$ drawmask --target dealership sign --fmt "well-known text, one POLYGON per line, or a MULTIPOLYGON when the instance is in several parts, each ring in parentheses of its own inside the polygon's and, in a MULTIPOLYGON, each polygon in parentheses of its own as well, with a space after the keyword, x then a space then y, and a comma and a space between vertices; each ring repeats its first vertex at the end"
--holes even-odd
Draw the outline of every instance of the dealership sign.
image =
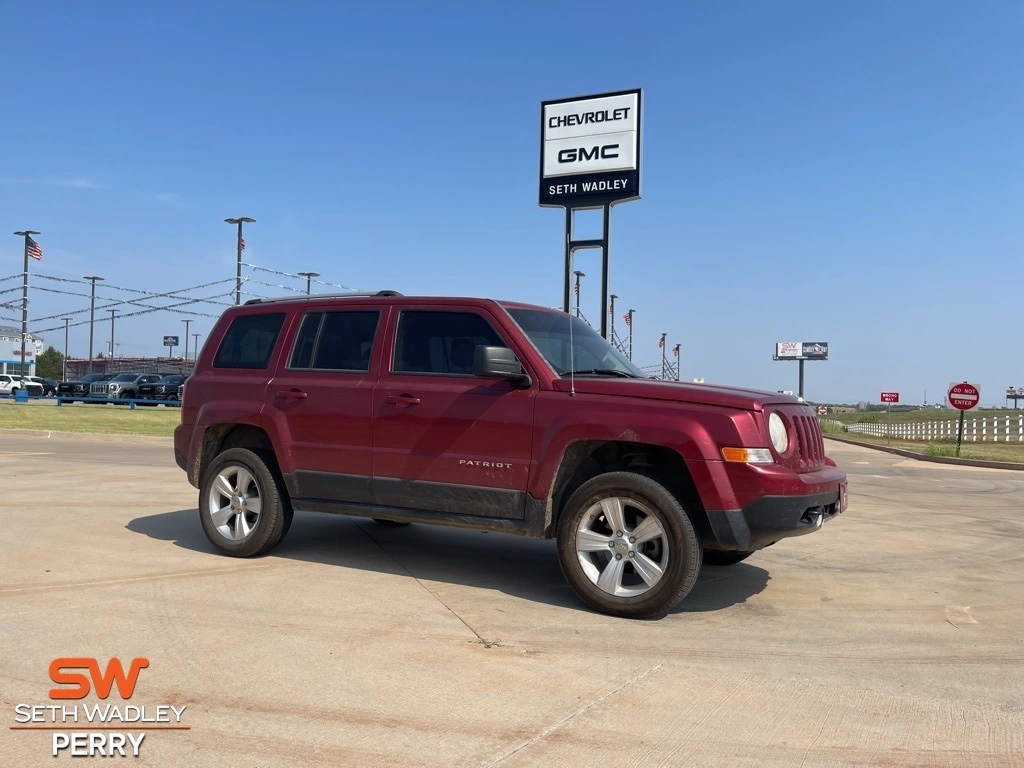
POLYGON ((774 360, 828 360, 828 342, 777 342, 776 351, 773 357, 774 360))
MULTIPOLYGON (((35 360, 35 348, 31 345, 27 345, 25 349, 25 360, 26 362, 35 360)), ((22 356, 22 350, 20 346, 13 348, 12 355, 14 359, 20 360, 22 356)))
POLYGON ((640 195, 640 153, 641 89, 542 102, 540 181, 539 203, 543 206, 579 205, 589 201, 598 204, 638 199, 640 195))

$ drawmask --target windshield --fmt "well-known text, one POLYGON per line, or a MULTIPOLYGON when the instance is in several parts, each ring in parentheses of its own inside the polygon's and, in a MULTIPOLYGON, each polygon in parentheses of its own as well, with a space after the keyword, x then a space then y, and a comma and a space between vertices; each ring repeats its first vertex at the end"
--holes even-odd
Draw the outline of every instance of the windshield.
POLYGON ((117 382, 126 382, 133 381, 138 377, 134 374, 119 374, 110 381, 117 382))
POLYGON ((611 372, 633 377, 644 378, 642 372, 584 321, 563 312, 514 308, 507 311, 538 350, 560 375, 566 375, 572 368, 577 372, 611 372), (570 348, 570 321, 572 340, 570 348))

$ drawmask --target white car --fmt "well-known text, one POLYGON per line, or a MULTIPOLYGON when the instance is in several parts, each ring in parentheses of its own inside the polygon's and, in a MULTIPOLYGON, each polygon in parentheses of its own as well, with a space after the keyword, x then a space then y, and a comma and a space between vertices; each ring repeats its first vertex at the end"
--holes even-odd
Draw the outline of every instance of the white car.
POLYGON ((0 374, 0 395, 12 395, 22 389, 27 391, 29 395, 36 396, 42 396, 44 392, 43 386, 30 380, 26 380, 19 376, 13 376, 5 374, 0 374))

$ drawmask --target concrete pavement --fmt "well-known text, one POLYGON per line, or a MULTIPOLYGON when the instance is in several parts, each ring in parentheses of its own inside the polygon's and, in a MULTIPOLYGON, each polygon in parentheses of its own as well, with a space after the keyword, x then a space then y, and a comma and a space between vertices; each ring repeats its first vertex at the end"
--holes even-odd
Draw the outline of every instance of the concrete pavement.
POLYGON ((560 575, 552 542, 424 526, 385 529, 368 520, 300 514, 279 550, 256 561, 216 555, 198 527, 195 492, 172 461, 170 443, 0 437, 0 765, 52 765, 50 731, 12 731, 16 703, 50 704, 48 666, 57 657, 148 657, 130 704, 187 706, 181 722, 191 730, 147 731, 139 762, 162 766, 385 766, 587 766, 599 764, 705 766, 1024 766, 1024 519, 1024 474, 935 465, 830 442, 827 450, 850 475, 850 511, 817 533, 781 543, 734 567, 705 567, 697 588, 675 613, 657 622, 633 622, 593 614, 578 603, 560 575))

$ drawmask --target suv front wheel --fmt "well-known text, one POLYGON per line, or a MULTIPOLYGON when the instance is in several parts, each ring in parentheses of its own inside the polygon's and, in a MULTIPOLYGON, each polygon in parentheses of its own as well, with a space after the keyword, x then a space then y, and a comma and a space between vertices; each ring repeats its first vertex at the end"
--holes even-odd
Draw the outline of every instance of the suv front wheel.
POLYGON ((222 553, 237 557, 250 557, 267 553, 280 543, 290 526, 292 510, 272 456, 264 452, 240 448, 232 448, 221 453, 209 464, 200 487, 199 510, 202 527, 210 542, 222 553))
POLYGON ((634 472, 618 471, 597 476, 584 483, 571 496, 559 519, 557 541, 559 559, 565 577, 580 599, 596 610, 616 616, 643 619, 663 616, 690 592, 697 580, 701 567, 702 549, 689 516, 672 493, 652 478, 634 472))

